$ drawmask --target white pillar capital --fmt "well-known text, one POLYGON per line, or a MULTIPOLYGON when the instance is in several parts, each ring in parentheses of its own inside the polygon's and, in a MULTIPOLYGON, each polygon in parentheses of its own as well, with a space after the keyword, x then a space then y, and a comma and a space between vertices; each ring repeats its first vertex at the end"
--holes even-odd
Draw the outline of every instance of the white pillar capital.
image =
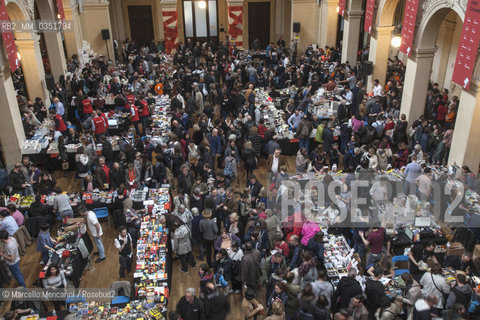
POLYGON ((347 14, 346 19, 351 20, 357 19, 361 19, 363 17, 364 11, 362 10, 350 10, 346 12, 348 13, 347 14))
POLYGON ((434 56, 436 51, 437 51, 438 47, 434 47, 432 48, 418 48, 414 49, 414 56, 417 60, 420 59, 433 59, 434 56))
POLYGON ((376 37, 381 36, 390 35, 390 37, 393 30, 394 30, 394 26, 376 26, 374 30, 375 35, 376 37))

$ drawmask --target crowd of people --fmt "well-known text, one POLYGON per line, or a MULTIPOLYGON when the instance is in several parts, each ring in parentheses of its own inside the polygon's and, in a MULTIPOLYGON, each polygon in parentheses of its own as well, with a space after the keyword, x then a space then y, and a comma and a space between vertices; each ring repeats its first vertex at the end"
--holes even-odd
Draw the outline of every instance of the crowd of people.
MULTIPOLYGON (((57 143, 62 164, 70 162, 65 145, 81 143, 72 161, 83 190, 117 190, 120 196, 115 201, 115 211, 124 217, 115 244, 120 256, 120 277, 129 271, 139 229, 139 213, 134 210, 130 199, 122 196, 127 189, 171 184, 174 196, 172 213, 164 217, 172 235, 174 254, 180 261, 180 272, 198 271, 200 285, 192 284, 181 299, 170 303, 170 319, 229 319, 229 294, 241 294, 244 319, 356 319, 429 319, 433 316, 455 319, 467 318, 471 300, 479 301, 479 289, 469 286, 465 275, 473 274, 472 256, 466 254, 458 260, 457 286, 451 289, 440 275, 442 266, 434 260, 428 273, 414 268, 433 255, 433 245, 412 247, 410 258, 411 272, 401 275, 405 285, 402 296, 388 297, 380 278, 392 276, 388 236, 382 228, 353 229, 348 240, 362 261, 360 271, 352 268, 336 288, 329 282, 324 263, 324 232, 315 223, 308 221, 300 210, 294 210, 286 221, 280 221, 277 192, 282 181, 289 179, 289 159, 282 152, 275 129, 264 124, 264 105, 256 100, 256 88, 262 88, 274 95, 276 90, 289 88, 289 96, 282 105, 284 118, 300 145, 294 164, 297 173, 343 170, 351 175, 360 167, 369 172, 407 167, 406 182, 425 184, 419 177, 428 175, 431 166, 444 165, 448 159, 459 100, 433 83, 426 98, 425 114, 411 125, 400 111, 404 65, 397 59, 391 62, 385 88, 376 79, 368 92, 358 64, 340 63, 340 50, 335 48, 310 49, 297 56, 294 45, 287 47, 283 41, 268 44, 265 60, 252 61, 245 51, 235 49, 231 53, 225 44, 194 43, 190 39, 179 45, 171 57, 162 52, 162 45, 137 46, 132 40, 123 43, 121 53, 125 64, 116 66, 101 57, 81 66, 77 56, 68 60, 68 70, 73 73, 61 79, 52 92, 52 106, 45 106, 39 97, 34 102, 22 97, 18 99, 26 136, 31 137, 38 126, 46 121, 51 123, 50 132, 57 143), (169 94, 172 119, 167 143, 154 144, 149 135, 155 128, 151 118, 157 96, 169 94), (311 113, 314 95, 320 87, 332 92, 340 87, 342 100, 337 115, 324 120, 311 113), (107 116, 119 111, 129 113, 129 129, 124 131, 118 141, 120 152, 113 152, 107 116), (357 280, 360 273, 368 277, 364 289, 357 280), (274 178, 263 186, 267 172, 274 178), (103 148, 100 156, 96 149, 100 143, 103 148), (259 288, 265 288, 265 295, 259 296, 259 288)), ((2 185, 2 192, 10 194, 37 194, 37 199, 28 212, 46 217, 38 239, 43 264, 47 260, 52 241, 48 230, 55 217, 41 205, 39 195, 56 192, 54 212, 62 218, 74 216, 67 195, 57 187, 50 168, 40 168, 26 156, 10 173, 9 182, 2 185)), ((19 259, 12 236, 22 221, 15 207, 1 211, 0 239, 8 245, 3 255, 19 284, 25 286, 18 264, 19 259)), ((103 231, 94 214, 82 206, 79 211, 85 217, 99 252, 98 264, 106 258, 101 239, 103 231)), ((59 287, 66 284, 63 275, 54 268, 47 272, 46 286, 59 287)), ((464 183, 476 191, 479 183, 468 167, 463 167, 464 183)), ((349 182, 345 182, 340 198, 350 202, 349 182)))

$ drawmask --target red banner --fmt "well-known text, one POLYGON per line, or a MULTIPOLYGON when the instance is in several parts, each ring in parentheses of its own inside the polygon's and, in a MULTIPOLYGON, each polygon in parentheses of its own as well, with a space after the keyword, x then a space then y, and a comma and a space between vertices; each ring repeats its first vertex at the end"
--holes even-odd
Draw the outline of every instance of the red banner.
POLYGON ((466 89, 469 89, 479 43, 480 39, 480 2, 475 0, 469 0, 468 3, 465 18, 458 48, 457 55, 452 80, 461 85, 466 89))
POLYGON ((243 46, 243 27, 242 23, 243 15, 243 6, 228 6, 228 33, 230 37, 234 39, 237 46, 243 46))
POLYGON ((57 9, 59 16, 60 14, 60 19, 61 21, 65 21, 66 20, 63 6, 63 2, 62 0, 58 0, 56 1, 57 5, 57 9))
POLYGON ((400 50, 408 56, 410 55, 412 47, 415 28, 416 20, 417 13, 419 0, 407 0, 405 6, 404 17, 402 27, 401 41, 400 50))
MULTIPOLYGON (((8 28, 4 28, 2 31, 2 36, 3 42, 5 47, 9 62, 10 69, 12 73, 16 71, 19 66, 19 62, 17 59, 17 51, 15 42, 13 32, 12 30, 4 30, 8 28)), ((7 13, 5 2, 5 0, 0 0, 0 21, 5 21, 9 22, 10 20, 7 13)))
POLYGON ((338 13, 342 16, 344 16, 344 13, 346 5, 346 0, 339 0, 339 5, 338 3, 339 11, 338 13))
POLYGON ((178 41, 178 26, 177 24, 178 20, 178 16, 176 11, 162 11, 163 19, 164 34, 165 44, 165 50, 169 55, 173 49, 176 48, 178 41))
POLYGON ((367 1, 364 20, 364 31, 370 33, 371 33, 371 31, 373 20, 374 10, 375 4, 375 0, 367 0, 367 1))

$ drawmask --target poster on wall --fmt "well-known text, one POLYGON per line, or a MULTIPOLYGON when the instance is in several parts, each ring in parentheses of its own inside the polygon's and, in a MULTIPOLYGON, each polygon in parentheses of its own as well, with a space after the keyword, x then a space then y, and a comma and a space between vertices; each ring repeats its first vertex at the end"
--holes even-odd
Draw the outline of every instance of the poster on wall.
POLYGON ((339 0, 339 2, 338 6, 339 10, 338 13, 342 16, 344 16, 344 13, 346 5, 346 0, 339 0))
POLYGON ((375 0, 367 0, 367 1, 364 20, 364 31, 370 33, 372 28, 374 11, 375 4, 375 0))
POLYGON ((10 20, 7 13, 6 7, 5 0, 0 0, 0 21, 4 21, 8 23, 4 23, 1 31, 3 41, 6 51, 9 62, 10 69, 12 73, 16 71, 20 64, 19 60, 17 58, 17 50, 14 38, 13 30, 5 26, 9 25, 10 20))
POLYGON ((453 81, 459 84, 465 89, 469 89, 479 43, 480 39, 480 2, 477 0, 469 0, 468 3, 458 49, 452 79, 453 81))
POLYGON ((405 6, 404 17, 402 27, 401 40, 400 51, 404 53, 408 56, 410 55, 412 48, 414 34, 417 14, 419 0, 407 0, 405 6))

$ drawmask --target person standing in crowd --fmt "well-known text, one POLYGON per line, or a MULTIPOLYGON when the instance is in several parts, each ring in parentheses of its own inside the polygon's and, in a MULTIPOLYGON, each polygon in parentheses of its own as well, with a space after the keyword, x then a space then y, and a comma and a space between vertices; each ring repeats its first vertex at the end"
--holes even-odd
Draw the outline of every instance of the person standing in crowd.
POLYGON ((199 298, 195 296, 195 288, 187 288, 184 295, 176 305, 176 310, 182 319, 201 320, 206 320, 205 311, 205 306, 203 301, 199 298))
POLYGON ((0 239, 3 244, 3 251, 0 251, 0 257, 4 259, 9 269, 13 276, 20 286, 26 288, 26 283, 25 285, 24 277, 20 269, 20 257, 18 249, 18 245, 17 241, 4 230, 0 231, 0 239))
POLYGON ((125 279, 125 271, 130 274, 131 269, 133 250, 133 244, 132 239, 125 226, 120 226, 118 230, 119 230, 119 234, 117 238, 116 238, 114 242, 116 247, 119 252, 119 263, 120 265, 119 270, 119 274, 120 278, 125 279))
POLYGON ((42 256, 42 260, 41 263, 42 265, 46 265, 50 257, 49 256, 49 252, 55 252, 54 245, 55 241, 53 239, 50 234, 50 225, 46 223, 40 227, 40 231, 37 240, 37 251, 41 252, 42 256))
POLYGON ((212 256, 214 252, 213 249, 214 241, 216 240, 216 236, 218 232, 217 221, 216 223, 216 218, 212 218, 212 210, 208 209, 205 209, 202 214, 203 218, 199 223, 199 228, 202 235, 203 246, 205 250, 206 257, 206 261, 209 268, 213 267, 212 260, 212 256))
POLYGON ((78 209, 79 214, 86 218, 86 223, 91 234, 97 247, 98 251, 99 258, 94 263, 99 263, 106 260, 104 247, 101 238, 103 234, 102 228, 94 212, 89 210, 82 204, 78 209))

